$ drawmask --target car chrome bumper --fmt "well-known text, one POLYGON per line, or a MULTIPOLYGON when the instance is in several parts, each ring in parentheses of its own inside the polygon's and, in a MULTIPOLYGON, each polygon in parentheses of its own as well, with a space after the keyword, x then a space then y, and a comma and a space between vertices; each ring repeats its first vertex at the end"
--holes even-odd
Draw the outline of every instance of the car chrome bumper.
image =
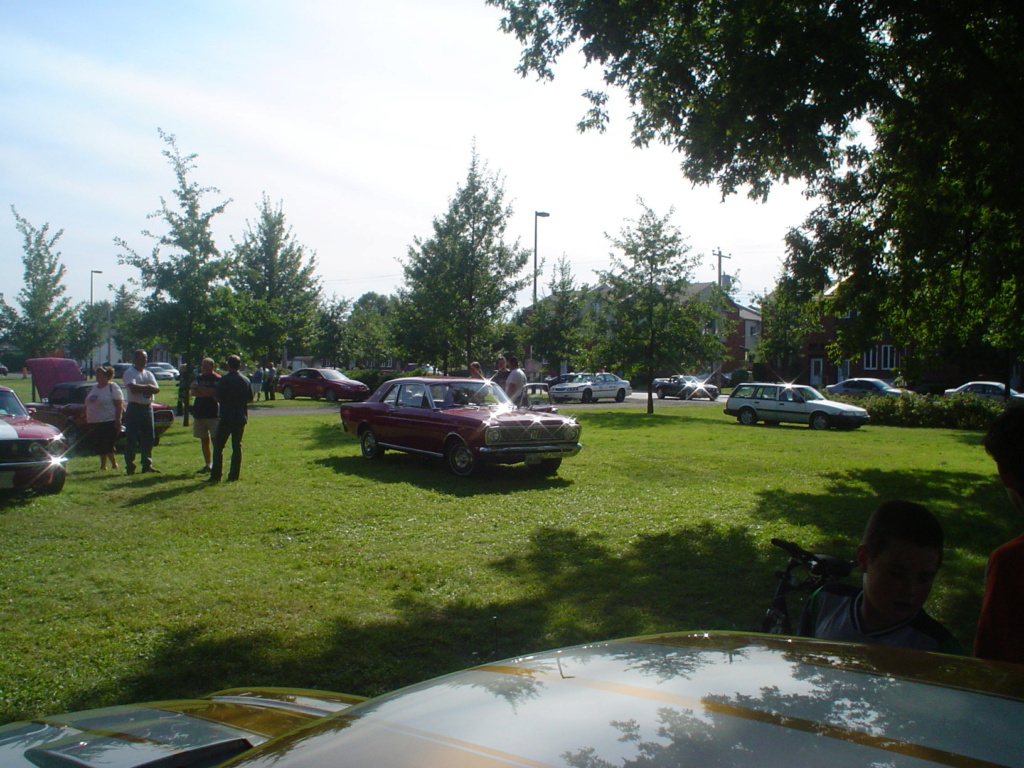
POLYGON ((561 458, 575 456, 582 450, 582 444, 550 444, 523 446, 485 446, 478 449, 478 453, 483 460, 523 460, 529 458, 538 459, 561 458))

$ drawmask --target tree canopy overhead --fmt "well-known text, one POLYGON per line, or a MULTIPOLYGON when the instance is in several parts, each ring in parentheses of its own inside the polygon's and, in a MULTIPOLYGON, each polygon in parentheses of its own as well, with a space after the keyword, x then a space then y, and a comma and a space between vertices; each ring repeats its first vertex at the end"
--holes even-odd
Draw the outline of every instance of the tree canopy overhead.
MULTIPOLYGON (((1015 0, 896 2, 889 0, 642 0, 486 0, 507 12, 502 27, 524 44, 519 72, 550 79, 557 58, 579 45, 588 63, 601 66, 608 86, 625 90, 633 107, 633 138, 640 146, 659 140, 681 152, 683 174, 698 184, 717 184, 725 195, 745 187, 751 196, 763 199, 777 181, 802 178, 821 205, 790 242, 788 272, 808 293, 841 282, 832 294, 836 309, 861 309, 847 341, 852 346, 883 327, 899 330, 903 337, 932 347, 984 326, 991 343, 1024 352, 1019 320, 1024 313, 1022 233, 1024 226, 1024 190, 1019 179, 1024 157, 1020 117, 1024 112, 1024 6, 1015 0)), ((602 128, 609 118, 607 94, 593 92, 581 128, 602 128)))

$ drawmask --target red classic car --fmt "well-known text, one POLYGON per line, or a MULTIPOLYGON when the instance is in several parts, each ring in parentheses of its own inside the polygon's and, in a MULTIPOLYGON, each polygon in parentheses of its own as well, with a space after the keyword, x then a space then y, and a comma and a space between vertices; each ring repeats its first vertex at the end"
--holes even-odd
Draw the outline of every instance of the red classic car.
POLYGON ((279 378, 275 389, 286 399, 297 397, 310 397, 314 399, 325 399, 331 402, 342 400, 363 400, 370 394, 370 390, 364 383, 351 379, 336 369, 330 368, 305 368, 279 378))
MULTIPOLYGON (((85 398, 96 382, 86 381, 72 381, 57 384, 51 389, 47 398, 42 402, 29 404, 36 418, 54 426, 63 431, 72 449, 76 448, 80 445, 91 445, 92 427, 86 420, 85 398)), ((155 427, 155 443, 159 443, 160 438, 174 422, 174 413, 172 408, 162 403, 154 403, 152 407, 155 427)))
POLYGON ((482 463, 514 464, 524 462, 533 470, 547 475, 557 471, 563 458, 576 455, 581 449, 579 439, 581 428, 575 419, 557 414, 515 408, 501 388, 487 380, 430 377, 397 379, 384 383, 366 402, 341 406, 341 421, 346 433, 359 438, 362 455, 368 459, 376 459, 389 449, 442 457, 450 471, 459 476, 468 476, 482 463))
POLYGON ((6 387, 0 387, 0 490, 22 490, 31 488, 44 493, 57 493, 62 490, 66 480, 65 459, 66 443, 59 429, 33 419, 14 391, 6 387))

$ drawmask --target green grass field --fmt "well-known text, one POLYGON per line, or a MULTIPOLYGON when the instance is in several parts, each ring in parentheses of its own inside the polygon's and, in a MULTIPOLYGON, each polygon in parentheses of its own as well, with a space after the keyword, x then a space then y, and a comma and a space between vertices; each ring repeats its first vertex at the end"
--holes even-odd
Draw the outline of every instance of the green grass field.
MULTIPOLYGON (((944 520, 949 546, 929 607, 969 648, 980 602, 987 553, 1021 528, 974 432, 867 427, 853 432, 814 432, 802 427, 740 427, 717 406, 662 407, 653 415, 598 405, 563 409, 580 415, 585 449, 553 478, 536 478, 520 467, 496 467, 464 481, 447 474, 438 462, 391 452, 378 462, 366 462, 338 426, 337 410, 255 416, 247 429, 242 482, 207 488, 193 472, 202 464, 198 442, 177 423, 155 452, 159 476, 101 472, 96 456, 72 457, 66 491, 54 497, 7 497, 0 508, 0 722, 46 713, 139 700, 182 697, 240 685, 282 685, 323 688, 367 695, 475 663, 570 643, 668 630, 756 630, 784 557, 768 543, 773 535, 794 540, 807 548, 851 556, 867 515, 881 498, 906 498, 926 504, 944 520)), ((276 401, 259 409, 292 409, 276 401)))

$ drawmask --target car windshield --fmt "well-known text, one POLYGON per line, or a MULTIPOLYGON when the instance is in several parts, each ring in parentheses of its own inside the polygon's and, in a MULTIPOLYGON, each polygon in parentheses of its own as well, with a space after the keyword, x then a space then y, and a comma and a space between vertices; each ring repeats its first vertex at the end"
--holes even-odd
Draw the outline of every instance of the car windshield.
MULTIPOLYGON (((439 399, 437 394, 444 394, 443 399, 439 402, 440 407, 454 407, 477 406, 487 407, 494 406, 512 406, 511 402, 501 387, 489 381, 460 382, 447 385, 447 393, 431 393, 436 404, 439 399)), ((432 390, 439 385, 433 385, 432 390)))
POLYGON ((0 391, 0 415, 15 416, 27 416, 28 414, 26 410, 14 393, 9 391, 0 391))
POLYGON ((807 402, 819 400, 825 400, 826 398, 813 388, 808 386, 800 386, 791 388, 798 392, 807 402))
POLYGON ((325 379, 338 381, 349 380, 348 377, 339 371, 332 369, 321 369, 320 372, 325 379))
POLYGON ((594 378, 594 374, 584 373, 578 373, 570 376, 566 381, 568 383, 573 383, 590 381, 594 378))

